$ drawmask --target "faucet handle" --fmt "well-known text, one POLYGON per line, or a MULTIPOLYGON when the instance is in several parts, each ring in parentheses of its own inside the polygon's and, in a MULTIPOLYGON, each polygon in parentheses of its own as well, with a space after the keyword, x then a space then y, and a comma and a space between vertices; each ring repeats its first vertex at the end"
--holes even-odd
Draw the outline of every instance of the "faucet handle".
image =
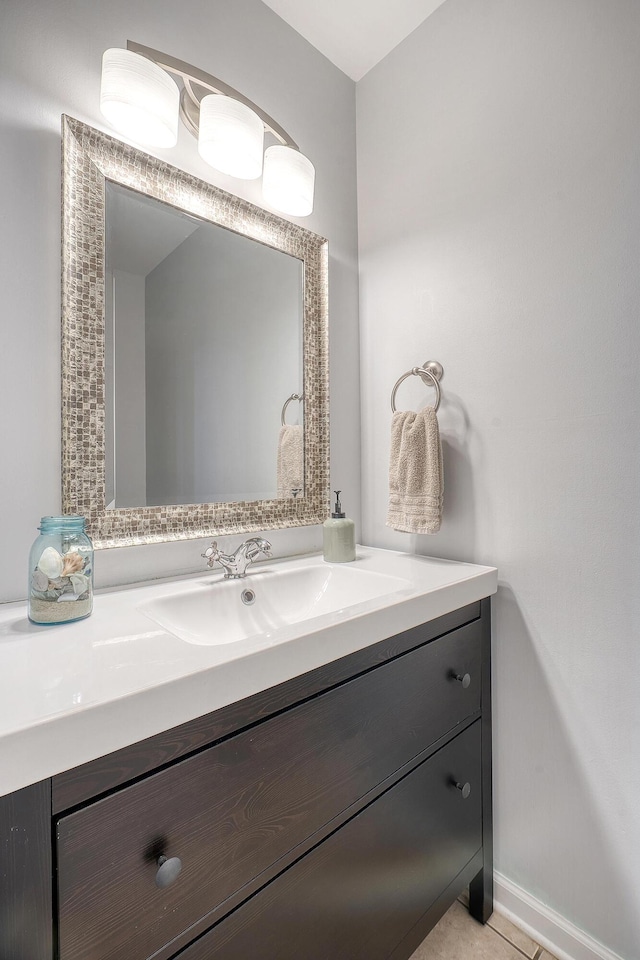
POLYGON ((212 568, 217 559, 218 559, 219 553, 217 546, 217 541, 212 541, 211 546, 207 548, 203 554, 200 556, 208 561, 208 567, 212 568))

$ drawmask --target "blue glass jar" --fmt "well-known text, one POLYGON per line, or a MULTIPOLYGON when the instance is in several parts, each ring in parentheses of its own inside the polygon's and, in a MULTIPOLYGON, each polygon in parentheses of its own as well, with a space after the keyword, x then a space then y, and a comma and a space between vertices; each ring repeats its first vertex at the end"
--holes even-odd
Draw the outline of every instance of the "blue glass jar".
POLYGON ((40 534, 31 548, 29 560, 28 605, 28 616, 31 621, 38 624, 53 624, 69 622, 85 618, 91 614, 93 603, 93 546, 85 530, 85 519, 79 516, 63 516, 59 517, 43 517, 39 526, 40 534))

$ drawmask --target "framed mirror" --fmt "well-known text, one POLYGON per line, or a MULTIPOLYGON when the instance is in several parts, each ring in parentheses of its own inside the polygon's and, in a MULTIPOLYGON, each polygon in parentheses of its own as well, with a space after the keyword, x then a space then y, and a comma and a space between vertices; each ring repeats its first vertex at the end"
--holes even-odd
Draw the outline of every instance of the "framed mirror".
POLYGON ((63 117, 63 249, 62 294, 63 512, 82 514, 97 548, 239 533, 323 522, 328 513, 329 455, 327 279, 327 241, 309 231, 185 173, 76 120, 63 117))

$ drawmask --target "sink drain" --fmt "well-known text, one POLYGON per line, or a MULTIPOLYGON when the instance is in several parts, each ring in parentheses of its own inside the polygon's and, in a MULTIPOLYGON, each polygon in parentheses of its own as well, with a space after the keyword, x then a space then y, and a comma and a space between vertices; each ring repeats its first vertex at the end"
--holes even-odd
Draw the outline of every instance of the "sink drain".
POLYGON ((255 602, 256 596, 253 590, 249 588, 242 589, 241 597, 242 601, 245 605, 251 605, 255 602))

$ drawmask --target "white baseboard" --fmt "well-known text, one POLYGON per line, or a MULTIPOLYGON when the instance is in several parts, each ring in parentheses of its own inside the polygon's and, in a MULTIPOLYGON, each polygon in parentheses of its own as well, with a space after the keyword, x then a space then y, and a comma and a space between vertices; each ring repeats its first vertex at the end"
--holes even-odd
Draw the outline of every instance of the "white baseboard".
POLYGON ((559 960, 624 960, 620 956, 592 938, 552 909, 542 903, 497 871, 494 875, 494 908, 522 930, 559 960))

